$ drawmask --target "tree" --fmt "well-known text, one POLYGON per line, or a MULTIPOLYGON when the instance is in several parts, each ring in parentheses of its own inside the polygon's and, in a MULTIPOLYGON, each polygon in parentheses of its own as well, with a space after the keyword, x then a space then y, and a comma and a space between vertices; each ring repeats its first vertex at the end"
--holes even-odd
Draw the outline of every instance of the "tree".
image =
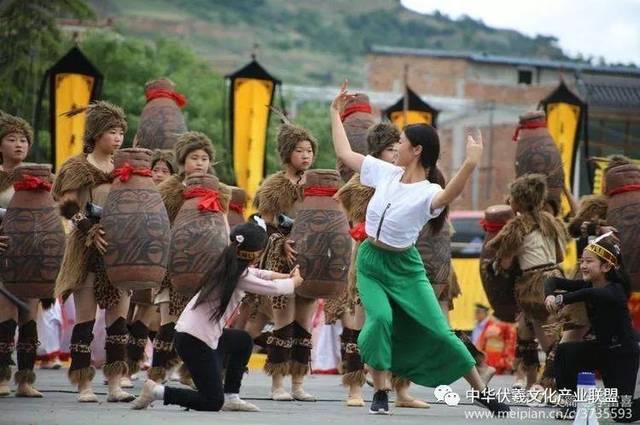
POLYGON ((223 180, 228 182, 232 180, 231 160, 228 141, 224 137, 224 112, 226 108, 223 78, 213 70, 211 64, 199 56, 188 46, 178 41, 165 39, 152 41, 131 37, 123 37, 117 33, 100 31, 88 34, 80 47, 91 61, 104 75, 102 98, 123 107, 127 115, 129 129, 125 138, 125 146, 130 146, 138 128, 140 114, 145 104, 144 87, 146 82, 161 77, 167 77, 176 84, 177 90, 187 97, 188 103, 183 112, 189 129, 203 132, 211 138, 216 150, 217 172, 223 180))
POLYGON ((94 17, 93 11, 81 0, 9 0, 0 5, 0 85, 2 92, 0 99, 1 105, 7 112, 21 116, 32 121, 36 101, 38 84, 47 67, 60 55, 62 35, 56 24, 56 18, 61 16, 81 19, 94 17))

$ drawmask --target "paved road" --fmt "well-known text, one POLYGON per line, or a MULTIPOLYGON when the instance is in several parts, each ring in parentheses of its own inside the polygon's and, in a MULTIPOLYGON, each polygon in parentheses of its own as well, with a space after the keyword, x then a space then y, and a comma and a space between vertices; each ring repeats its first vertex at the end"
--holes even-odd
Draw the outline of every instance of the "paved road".
MULTIPOLYGON (((481 413, 485 411, 464 401, 465 392, 468 388, 464 381, 458 381, 452 385, 453 390, 464 396, 461 405, 452 407, 436 400, 433 389, 414 387, 413 394, 433 404, 429 410, 393 409, 391 417, 367 415, 365 408, 347 408, 343 401, 345 394, 337 376, 316 375, 308 377, 306 389, 319 397, 320 401, 313 403, 291 402, 276 402, 266 399, 270 380, 260 372, 252 372, 244 378, 242 397, 251 400, 263 410, 259 413, 243 413, 229 412, 213 413, 185 411, 176 406, 164 406, 156 401, 153 407, 145 411, 132 411, 127 404, 106 403, 82 405, 75 401, 75 396, 66 380, 66 369, 55 371, 38 371, 38 388, 46 394, 44 399, 21 399, 12 397, 0 398, 0 424, 23 425, 31 424, 70 425, 131 424, 135 425, 186 424, 270 424, 287 425, 342 424, 346 425, 365 424, 466 424, 475 419, 467 415, 481 413)), ((538 423, 559 423, 550 418, 554 408, 513 407, 515 414, 529 417, 525 422, 538 423)), ((512 381, 511 376, 497 376, 492 383, 492 387, 508 388, 512 381)), ((484 418, 480 422, 488 424, 494 423, 507 424, 523 422, 516 417, 504 419, 484 418)), ((106 387, 96 378, 96 391, 100 399, 105 400, 106 387)), ((365 388, 365 399, 370 400, 372 393, 371 388, 365 388)), ((142 381, 136 381, 134 393, 138 392, 142 381)))

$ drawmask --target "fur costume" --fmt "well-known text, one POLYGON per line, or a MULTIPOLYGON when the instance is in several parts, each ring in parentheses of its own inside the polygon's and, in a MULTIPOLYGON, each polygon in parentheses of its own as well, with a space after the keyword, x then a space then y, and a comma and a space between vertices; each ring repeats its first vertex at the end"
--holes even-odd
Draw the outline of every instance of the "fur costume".
MULTIPOLYGON (((180 210, 185 201, 183 195, 186 188, 183 183, 183 175, 172 175, 159 185, 158 189, 168 214, 170 224, 172 225, 180 210)), ((183 308, 186 304, 184 297, 174 290, 171 284, 171 280, 167 274, 161 283, 160 292, 164 290, 169 290, 169 295, 170 313, 174 315, 180 314, 183 308)))
POLYGON ((289 123, 285 123, 278 129, 277 140, 277 149, 282 163, 285 164, 289 163, 291 156, 299 142, 306 141, 310 142, 315 157, 317 150, 317 142, 310 132, 302 127, 289 123))
MULTIPOLYGON (((346 212, 347 218, 352 225, 365 222, 367 206, 376 189, 365 186, 360 183, 360 176, 357 172, 337 193, 336 196, 346 212)), ((352 250, 350 267, 348 275, 347 294, 345 302, 350 308, 355 304, 359 304, 359 297, 357 292, 356 279, 356 272, 357 252, 361 242, 356 241, 352 250)), ((328 303, 337 302, 337 301, 326 300, 328 303)), ((330 312, 332 308, 330 304, 329 308, 330 312)))
POLYGON ((303 198, 303 190, 302 186, 292 183, 286 176, 285 171, 280 171, 268 177, 261 185, 256 194, 253 202, 254 206, 260 215, 267 215, 276 216, 281 213, 290 213, 296 202, 301 202, 303 198))
POLYGON ((428 279, 434 290, 436 297, 439 302, 445 302, 450 306, 452 299, 449 298, 452 281, 451 250, 451 229, 447 223, 439 232, 434 233, 432 225, 427 223, 420 232, 415 245, 422 259, 428 279))
POLYGON ((85 130, 83 139, 84 145, 84 153, 91 153, 95 147, 96 139, 101 135, 113 128, 121 128, 125 134, 128 128, 124 111, 118 106, 106 101, 96 101, 86 107, 74 109, 64 114, 69 117, 76 115, 83 112, 86 112, 85 130))
POLYGON ((605 195, 587 195, 580 200, 580 204, 576 213, 568 225, 568 229, 569 233, 572 237, 577 238, 581 236, 581 225, 586 221, 594 221, 602 223, 602 220, 605 220, 607 211, 607 199, 605 195))
MULTIPOLYGON (((300 363, 306 356, 305 344, 301 345, 296 343, 307 339, 301 334, 297 336, 295 322, 282 328, 274 330, 267 340, 267 361, 264 367, 265 373, 269 375, 285 375, 291 373, 291 368, 295 363, 296 371, 300 371, 302 367, 300 363), (293 358, 294 348, 296 349, 297 359, 293 358)), ((294 216, 294 205, 303 200, 303 186, 292 183, 286 176, 283 170, 268 177, 258 190, 254 199, 254 205, 260 215, 275 217, 282 213, 294 216)), ((286 236, 281 230, 269 226, 270 236, 261 259, 260 268, 285 273, 289 272, 290 268, 285 259, 283 253, 286 236)), ((287 296, 276 296, 271 298, 271 306, 273 310, 280 310, 285 308, 288 302, 287 296)), ((260 302, 253 300, 253 304, 258 306, 267 299, 263 298, 260 302)))
POLYGON ((544 211, 540 211, 534 216, 527 214, 520 214, 506 224, 502 229, 487 245, 488 249, 492 249, 496 251, 495 258, 501 258, 510 257, 519 250, 523 243, 526 235, 538 229, 543 236, 552 238, 557 241, 557 250, 562 253, 569 237, 563 222, 549 213, 544 211))
POLYGON ((183 182, 184 177, 180 175, 172 175, 164 181, 158 186, 158 189, 168 214, 169 220, 172 225, 178 213, 184 202, 183 193, 186 188, 183 182))
POLYGON ((175 146, 175 157, 177 162, 180 166, 184 166, 187 155, 195 150, 202 149, 209 155, 211 165, 215 162, 215 152, 211 140, 203 133, 194 131, 190 131, 180 135, 175 146))
POLYGON ((368 154, 376 156, 379 154, 390 145, 399 142, 400 137, 400 133, 396 126, 390 123, 385 122, 374 125, 370 128, 367 133, 368 154))
POLYGON ((556 257, 551 264, 540 264, 528 270, 524 270, 521 276, 516 279, 515 286, 515 293, 517 302, 528 317, 539 322, 544 323, 548 317, 548 313, 544 304, 544 280, 550 276, 561 274, 557 265, 560 261, 569 237, 563 222, 549 213, 541 210, 542 205, 546 198, 546 183, 544 175, 530 174, 517 179, 510 185, 510 198, 524 213, 517 216, 506 224, 495 237, 487 245, 487 249, 495 251, 496 264, 500 259, 512 257, 521 250, 527 236, 535 231, 539 231, 542 237, 551 239, 555 244, 556 257))
POLYGON ((9 173, 3 170, 0 170, 0 193, 4 192, 8 189, 12 188, 12 173, 9 173))
POLYGON ((626 157, 622 155, 613 155, 608 158, 610 160, 609 161, 606 168, 605 167, 604 174, 606 174, 610 169, 623 165, 633 165, 634 163, 633 161, 626 157))
POLYGON ((336 195, 346 212, 348 220, 352 223, 361 223, 365 221, 366 215, 366 211, 368 204, 376 189, 365 186, 360 183, 360 176, 357 172, 345 185, 340 188, 336 195))
POLYGON ((162 161, 167 165, 172 175, 178 171, 176 165, 174 152, 170 150, 165 150, 157 149, 153 151, 153 155, 151 161, 151 168, 153 169, 157 162, 162 161))
POLYGON ((23 135, 27 138, 29 146, 31 146, 33 142, 33 131, 29 123, 25 120, 19 117, 11 115, 1 110, 0 111, 0 141, 7 135, 13 133, 18 133, 23 135))
MULTIPOLYGON (((84 283, 90 270, 98 255, 92 244, 92 232, 86 233, 75 227, 69 235, 61 267, 56 281, 55 292, 55 297, 62 297, 66 299, 75 289, 84 283)), ((65 193, 71 191, 81 191, 90 190, 98 186, 111 183, 111 175, 93 166, 87 159, 86 154, 80 154, 69 159, 62 165, 56 177, 52 190, 52 194, 55 199, 59 199, 65 193)), ((79 210, 85 206, 75 205, 79 210)))

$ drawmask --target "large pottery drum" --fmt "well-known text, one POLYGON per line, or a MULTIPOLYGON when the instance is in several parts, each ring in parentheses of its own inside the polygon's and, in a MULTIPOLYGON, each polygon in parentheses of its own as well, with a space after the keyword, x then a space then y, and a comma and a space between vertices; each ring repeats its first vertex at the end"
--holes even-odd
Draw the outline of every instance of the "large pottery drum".
POLYGON ((168 216, 160 195, 152 180, 150 167, 152 151, 138 148, 116 150, 114 157, 114 181, 105 203, 101 221, 108 247, 104 258, 107 275, 112 284, 121 289, 135 290, 159 287, 166 273, 171 235, 168 216))
POLYGON ((304 283, 295 290, 298 295, 309 298, 332 298, 340 295, 346 287, 351 254, 351 241, 348 222, 346 215, 340 205, 333 197, 339 187, 340 179, 338 172, 331 170, 313 170, 306 173, 306 181, 304 185, 304 199, 299 206, 290 237, 295 243, 294 247, 298 253, 297 260, 304 283))
POLYGON ((188 177, 185 182, 187 187, 184 193, 185 201, 178 214, 173 224, 169 266, 169 273, 174 288, 185 295, 192 295, 199 289, 204 275, 229 243, 229 235, 225 216, 221 205, 218 180, 216 176, 205 174, 196 174, 188 177))
POLYGON ((50 192, 52 179, 51 166, 42 164, 22 165, 14 169, 13 180, 15 192, 8 206, 3 223, 3 234, 10 237, 9 248, 2 255, 2 264, 0 274, 5 287, 14 295, 27 298, 52 298, 56 278, 60 269, 65 247, 65 232, 57 211, 56 205, 50 192))
POLYGON ((432 286, 438 301, 449 301, 449 290, 451 279, 451 237, 449 225, 447 222, 437 234, 433 234, 432 227, 428 222, 421 231, 416 242, 416 247, 423 261, 428 279, 432 286))
POLYGON ((544 112, 536 111, 521 116, 519 121, 515 163, 516 177, 534 173, 547 175, 548 199, 556 203, 559 209, 564 183, 564 173, 560 153, 547 128, 544 112))
POLYGON ((241 224, 245 222, 244 213, 245 205, 246 207, 247 197, 246 192, 242 188, 231 186, 232 193, 231 194, 231 198, 229 206, 228 219, 230 229, 233 229, 236 225, 241 224))
POLYGON ((608 205, 606 219, 607 223, 617 229, 620 240, 624 267, 631 280, 631 287, 633 291, 640 291, 640 240, 638 236, 640 232, 640 169, 636 164, 629 163, 615 166, 607 170, 605 174, 605 187, 608 198, 608 205))
POLYGON ((188 131, 181 109, 186 101, 183 96, 175 92, 175 84, 168 79, 162 78, 148 83, 145 87, 147 102, 142 111, 137 133, 134 142, 134 146, 151 149, 173 149, 180 134, 188 131))
POLYGON ((492 265, 495 259, 495 252, 487 247, 488 242, 496 236, 505 224, 515 216, 510 206, 506 205, 495 205, 486 209, 483 224, 486 234, 482 249, 480 256, 480 274, 484 290, 487 296, 489 302, 494 311, 494 316, 502 321, 509 322, 515 322, 519 309, 515 297, 515 276, 511 275, 495 275, 492 265))
MULTIPOLYGON (((377 122, 373 116, 368 96, 364 94, 358 93, 348 102, 342 115, 342 119, 346 134, 353 151, 366 155, 368 152, 367 135, 368 129, 377 122)), ((352 176, 354 171, 345 166, 342 162, 338 160, 337 167, 341 177, 344 182, 349 181, 352 176)))

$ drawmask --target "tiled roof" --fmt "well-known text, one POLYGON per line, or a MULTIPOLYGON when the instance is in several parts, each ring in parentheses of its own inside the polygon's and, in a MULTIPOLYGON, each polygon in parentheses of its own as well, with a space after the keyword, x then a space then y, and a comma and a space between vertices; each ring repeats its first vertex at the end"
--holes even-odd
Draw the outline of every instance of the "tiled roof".
POLYGON ((477 63, 498 64, 518 66, 535 67, 571 70, 577 72, 593 72, 607 74, 632 75, 640 77, 640 68, 613 66, 595 66, 584 63, 534 58, 513 57, 458 51, 437 50, 425 49, 395 47, 374 45, 369 48, 369 52, 373 54, 391 55, 423 56, 456 59, 462 59, 477 63))
POLYGON ((577 82, 577 90, 588 105, 594 107, 617 108, 635 108, 640 109, 640 79, 618 78, 612 76, 594 75, 582 75, 577 82))

